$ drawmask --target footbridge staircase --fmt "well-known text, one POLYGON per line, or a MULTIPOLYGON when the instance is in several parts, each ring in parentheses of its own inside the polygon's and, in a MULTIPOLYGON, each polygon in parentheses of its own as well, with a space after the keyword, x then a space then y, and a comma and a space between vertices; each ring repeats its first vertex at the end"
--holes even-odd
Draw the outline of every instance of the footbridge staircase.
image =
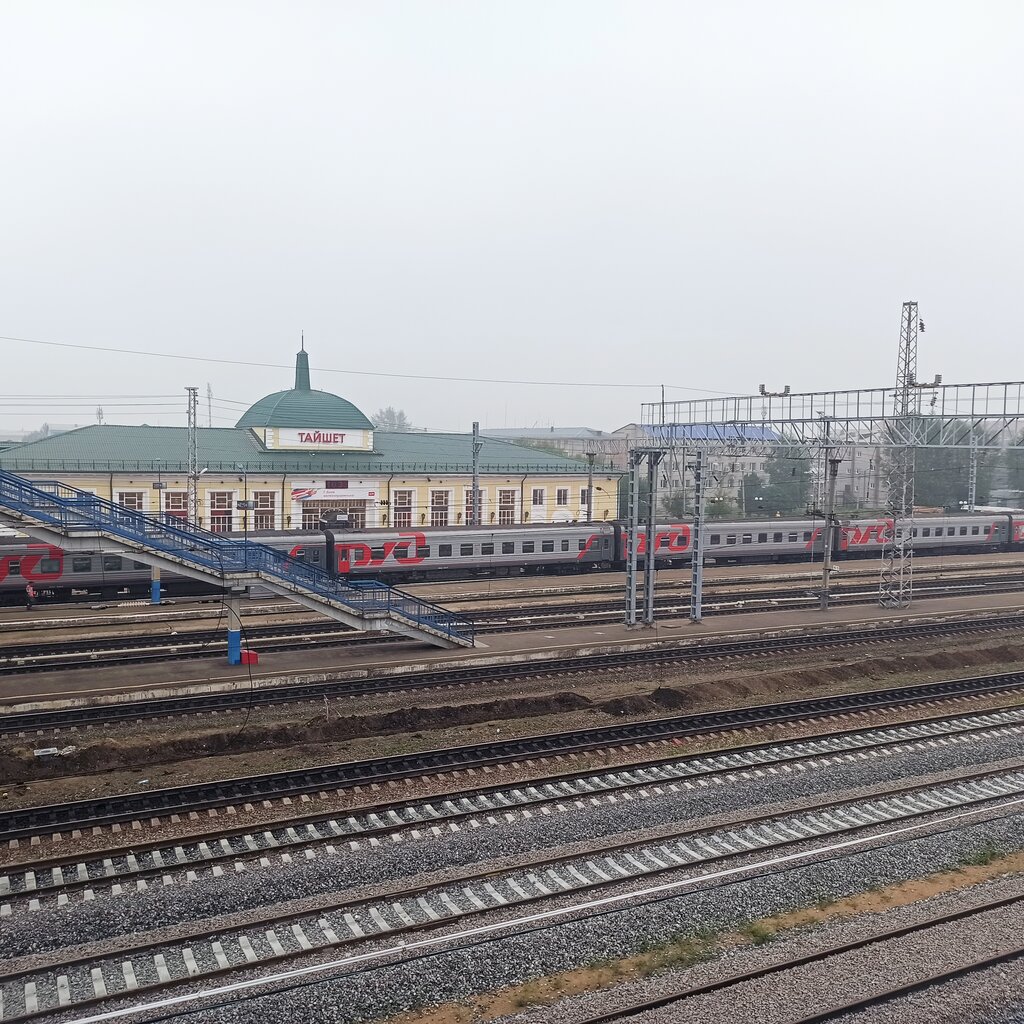
POLYGON ((69 551, 98 549, 123 553, 147 565, 237 591, 256 584, 356 629, 393 632, 441 647, 473 647, 473 625, 445 609, 420 600, 380 582, 344 580, 263 544, 227 538, 170 517, 157 517, 134 511, 57 481, 30 480, 0 470, 0 523, 69 551))

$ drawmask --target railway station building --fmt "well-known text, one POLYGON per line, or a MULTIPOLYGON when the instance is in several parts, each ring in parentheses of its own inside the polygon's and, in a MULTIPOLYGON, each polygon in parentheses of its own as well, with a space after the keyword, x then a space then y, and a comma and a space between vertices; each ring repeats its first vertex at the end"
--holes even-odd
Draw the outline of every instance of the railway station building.
MULTIPOLYGON (((337 395, 312 389, 307 352, 297 353, 294 387, 261 398, 230 428, 198 428, 199 525, 214 531, 316 529, 324 510, 347 511, 352 526, 406 529, 467 525, 472 510, 472 434, 379 431, 354 404, 337 395)), ((188 430, 184 427, 96 424, 0 451, 0 468, 34 479, 57 480, 144 513, 188 516, 188 430)), ((585 521, 588 513, 588 467, 585 459, 572 458, 483 436, 479 462, 483 526, 585 521)), ((619 473, 605 469, 594 474, 593 519, 601 522, 616 516, 619 473)))

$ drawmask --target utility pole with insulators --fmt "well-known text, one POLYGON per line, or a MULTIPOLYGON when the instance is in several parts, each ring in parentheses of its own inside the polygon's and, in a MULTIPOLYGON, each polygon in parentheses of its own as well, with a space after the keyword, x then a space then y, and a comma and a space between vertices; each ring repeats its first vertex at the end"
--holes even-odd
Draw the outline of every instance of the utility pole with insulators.
POLYGON ((198 437, 197 430, 198 408, 198 387, 187 387, 188 413, 188 436, 187 440, 188 450, 187 494, 188 518, 190 525, 196 528, 199 524, 199 511, 198 488, 199 471, 198 466, 198 437))
POLYGON ((472 526, 478 527, 482 525, 482 507, 480 487, 480 472, 479 463, 483 442, 480 437, 478 420, 472 423, 472 493, 471 497, 472 517, 472 526))
POLYGON ((705 453, 704 449, 697 449, 693 468, 694 478, 694 508, 691 541, 691 585, 690 620, 700 624, 702 617, 703 547, 703 528, 705 501, 704 473, 705 453))

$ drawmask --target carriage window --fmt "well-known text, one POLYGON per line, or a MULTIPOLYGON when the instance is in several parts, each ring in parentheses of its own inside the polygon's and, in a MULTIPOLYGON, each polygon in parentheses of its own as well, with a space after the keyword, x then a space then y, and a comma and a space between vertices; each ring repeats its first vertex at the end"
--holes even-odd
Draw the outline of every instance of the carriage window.
POLYGON ((39 572, 46 574, 52 574, 61 572, 61 564, 58 559, 44 558, 39 562, 39 572))
POLYGON ((481 543, 481 555, 493 555, 495 550, 494 543, 481 543))
POLYGON ((89 572, 92 568, 92 561, 91 557, 85 556, 72 557, 72 572, 89 572))
POLYGON ((584 538, 578 541, 578 547, 580 551, 585 551, 587 548, 587 542, 584 538))
POLYGON ((731 535, 726 535, 726 545, 735 545, 737 540, 736 535, 729 534, 731 535))
POLYGON ((521 549, 523 553, 533 553, 535 547, 534 542, 530 541, 531 542, 523 542, 522 545, 522 549, 521 549))
POLYGON ((783 535, 780 531, 773 534, 773 543, 781 543, 783 540, 783 535))
POLYGON ((753 538, 752 534, 747 533, 742 535, 742 544, 748 544, 752 543, 753 538))
POLYGON ((985 536, 989 536, 991 528, 988 526, 983 527, 983 532, 985 536))
POLYGON ((917 528, 913 528, 911 532, 911 536, 913 537, 917 537, 918 535, 918 530, 917 528))
POLYGON ((768 533, 758 533, 758 542, 763 543, 767 542, 768 538, 768 533))
POLYGON ((13 560, 9 562, 9 569, 8 571, 10 576, 19 576, 21 573, 20 560, 13 560))
POLYGON ((965 526, 961 526, 959 531, 961 536, 963 536, 967 535, 967 527, 965 526))
POLYGON ((451 557, 452 553, 452 544, 439 544, 438 550, 439 552, 439 557, 451 557))
POLYGON ((105 555, 103 558, 103 570, 106 572, 117 572, 122 570, 122 558, 118 556, 113 556, 105 555))
POLYGON ((979 535, 979 527, 975 526, 974 525, 971 529, 971 534, 975 536, 979 535))
POLYGON ((515 551, 515 546, 514 542, 502 542, 502 554, 513 554, 515 551))
POLYGON ((307 560, 314 562, 319 562, 321 559, 321 552, 319 548, 317 548, 312 550, 307 560))
POLYGON ((935 535, 936 537, 944 535, 944 530, 941 526, 935 529, 935 535))
POLYGON ((144 570, 150 567, 144 563, 138 562, 133 560, 132 565, 135 570, 144 570))
POLYGON ((474 553, 474 546, 471 542, 470 544, 464 544, 460 545, 460 556, 472 556, 474 553))
POLYGON ((798 542, 798 534, 794 532, 788 534, 788 543, 794 543, 798 542))
POLYGON ((431 550, 430 546, 418 546, 416 549, 416 557, 425 559, 431 557, 431 550))
POLYGON ((382 560, 386 558, 386 549, 382 546, 380 547, 375 547, 371 548, 371 557, 375 560, 382 560))
POLYGON ((931 535, 931 528, 923 528, 922 531, 922 536, 927 537, 931 535))
POLYGON ((542 552, 554 552, 554 540, 547 540, 542 542, 542 552))
POLYGON ((808 531, 805 531, 803 537, 804 541, 807 542, 811 541, 812 537, 812 533, 808 531))
POLYGON ((721 543, 720 536, 719 534, 712 534, 709 539, 709 543, 712 545, 717 545, 721 543))
POLYGON ((570 551, 570 541, 564 538, 561 542, 561 551, 570 551))

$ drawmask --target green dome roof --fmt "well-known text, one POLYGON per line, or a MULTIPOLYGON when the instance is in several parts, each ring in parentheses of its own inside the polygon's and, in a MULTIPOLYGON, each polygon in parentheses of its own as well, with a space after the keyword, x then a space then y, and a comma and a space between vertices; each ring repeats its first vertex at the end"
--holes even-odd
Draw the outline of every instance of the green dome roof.
POLYGON ((372 422, 353 404, 338 396, 310 388, 308 355, 304 350, 297 354, 295 388, 265 396, 251 406, 236 423, 238 428, 258 428, 269 427, 341 430, 362 429, 374 429, 372 422))

